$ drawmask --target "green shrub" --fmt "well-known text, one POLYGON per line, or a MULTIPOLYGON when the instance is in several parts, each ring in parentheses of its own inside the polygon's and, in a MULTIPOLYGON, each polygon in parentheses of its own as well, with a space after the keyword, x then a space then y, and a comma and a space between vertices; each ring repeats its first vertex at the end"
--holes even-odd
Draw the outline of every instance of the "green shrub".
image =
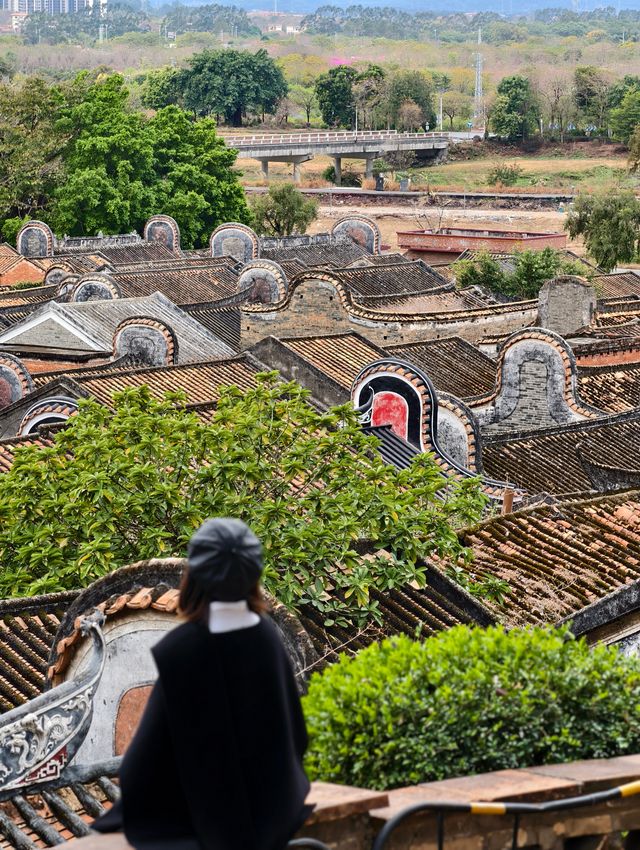
POLYGON ((539 628, 506 632, 500 626, 484 629, 459 626, 419 643, 401 635, 370 646, 353 657, 346 656, 313 677, 304 706, 311 741, 306 764, 311 778, 377 789, 386 789, 480 772, 592 758, 604 758, 640 750, 640 661, 620 655, 615 648, 600 646, 590 649, 583 640, 575 640, 567 629, 539 628))
MULTIPOLYGON (((362 183, 362 176, 351 170, 343 168, 341 172, 341 187, 361 187, 362 183)), ((322 178, 327 181, 336 184, 336 175, 334 166, 330 164, 322 173, 322 178)))
POLYGON ((512 164, 500 164, 491 169, 487 178, 487 182, 491 185, 501 184, 507 186, 514 186, 522 176, 523 170, 517 163, 512 164))

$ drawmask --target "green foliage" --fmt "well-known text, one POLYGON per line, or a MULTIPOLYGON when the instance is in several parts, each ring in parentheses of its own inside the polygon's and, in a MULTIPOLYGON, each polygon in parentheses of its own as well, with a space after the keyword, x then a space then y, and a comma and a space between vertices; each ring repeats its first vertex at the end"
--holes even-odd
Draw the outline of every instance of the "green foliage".
POLYGON ((207 423, 185 408, 179 395, 156 401, 146 386, 115 395, 112 411, 93 401, 82 401, 80 413, 55 437, 53 446, 18 448, 12 470, 0 478, 0 592, 3 597, 56 591, 83 586, 113 569, 139 559, 183 554, 190 534, 207 516, 240 516, 252 526, 265 544, 265 586, 289 607, 311 604, 333 621, 366 620, 379 614, 369 590, 384 591, 407 582, 425 582, 420 560, 434 554, 457 561, 462 551, 454 526, 476 521, 485 501, 475 480, 448 488, 445 499, 434 498, 445 482, 431 456, 420 455, 410 469, 399 471, 385 464, 375 448, 377 439, 363 435, 350 404, 320 414, 307 403, 308 393, 294 383, 277 383, 275 373, 259 376, 256 388, 243 394, 237 387, 221 388, 218 405, 207 423), (360 540, 368 540, 372 553, 385 548, 391 557, 364 556, 355 548, 360 540))
POLYGON ((594 66, 578 66, 574 72, 574 78, 573 93, 575 105, 584 123, 598 130, 605 128, 610 102, 610 90, 609 85, 601 70, 594 66))
POLYGON ((630 172, 635 173, 640 169, 640 126, 637 126, 629 141, 629 168, 630 172))
POLYGON ((522 176, 524 170, 516 163, 512 164, 499 164, 492 168, 487 177, 487 182, 492 185, 501 184, 507 186, 514 186, 522 176))
POLYGON ((430 127, 435 127, 436 119, 433 104, 433 91, 431 83, 428 77, 420 71, 398 71, 389 80, 383 107, 386 116, 394 127, 398 126, 401 122, 401 115, 403 106, 407 101, 411 101, 418 106, 422 113, 422 121, 429 123, 430 127))
POLYGON ((619 262, 634 262, 640 254, 640 200, 631 191, 593 195, 579 195, 570 211, 565 226, 571 238, 583 237, 588 252, 605 271, 611 271, 619 262))
POLYGON ((507 139, 513 140, 517 138, 525 139, 536 126, 538 111, 538 105, 529 80, 524 76, 515 75, 501 79, 497 87, 497 95, 489 114, 489 120, 492 128, 496 134, 507 139))
POLYGON ((230 50, 204 51, 191 57, 189 61, 189 67, 181 72, 178 85, 185 108, 199 115, 218 115, 235 126, 241 126, 243 117, 249 113, 259 115, 275 112, 278 103, 286 96, 288 88, 280 67, 270 58, 264 48, 255 52, 230 50))
POLYGON ((605 758, 637 751, 640 744, 640 662, 604 645, 589 648, 584 640, 574 640, 567 629, 539 628, 506 632, 501 626, 482 630, 459 626, 418 643, 403 635, 370 646, 353 657, 344 656, 313 678, 303 704, 310 737, 307 768, 310 778, 376 789, 387 789, 468 774, 592 758, 605 758))
POLYGON ((151 72, 147 75, 141 95, 141 103, 147 108, 157 110, 170 105, 182 105, 182 72, 175 68, 170 67, 151 72))
POLYGON ((208 4, 197 6, 188 6, 175 3, 169 10, 163 24, 167 31, 179 34, 187 32, 206 32, 218 34, 222 31, 231 35, 248 36, 253 36, 261 34, 259 28, 253 25, 245 11, 235 6, 225 6, 217 4, 208 4))
POLYGON ((508 298, 524 300, 536 298, 542 285, 559 274, 588 276, 588 268, 583 264, 565 259, 559 252, 552 248, 548 247, 540 251, 525 250, 514 255, 514 272, 509 272, 504 270, 498 261, 485 251, 472 260, 463 260, 454 265, 458 287, 479 286, 487 290, 508 298))
POLYGON ((611 110, 610 117, 610 124, 614 137, 625 143, 628 143, 636 128, 640 127, 640 88, 630 88, 622 99, 620 106, 611 110))
POLYGON ((47 43, 52 45, 69 44, 90 44, 99 38, 100 26, 108 38, 112 38, 135 32, 141 33, 148 31, 150 26, 147 14, 139 10, 135 10, 125 3, 113 3, 104 8, 97 6, 70 14, 52 15, 43 12, 29 15, 22 28, 22 36, 27 44, 47 43))
POLYGON ((278 185, 271 185, 266 193, 252 196, 251 207, 254 219, 254 226, 258 235, 271 236, 289 236, 293 234, 304 234, 311 223, 317 218, 318 212, 317 203, 311 199, 307 199, 291 182, 278 185))
POLYGON ((315 91, 323 122, 329 126, 338 126, 351 127, 355 117, 355 107, 352 88, 358 74, 352 66, 340 65, 318 76, 315 83, 315 91))
MULTIPOLYGON (((341 187, 361 187, 362 183, 362 176, 356 172, 348 168, 343 168, 341 172, 341 187)), ((332 183, 336 184, 336 174, 334 165, 330 165, 322 171, 322 178, 332 183)))
POLYGON ((217 135, 212 119, 194 120, 175 106, 162 109, 152 118, 128 108, 129 92, 120 75, 84 73, 68 83, 50 87, 43 81, 32 77, 17 86, 0 86, 0 219, 5 239, 15 228, 16 219, 43 217, 56 232, 74 235, 140 230, 148 216, 163 212, 177 218, 185 247, 205 244, 211 230, 225 220, 251 221, 251 216, 236 174, 231 171, 237 155, 217 135))

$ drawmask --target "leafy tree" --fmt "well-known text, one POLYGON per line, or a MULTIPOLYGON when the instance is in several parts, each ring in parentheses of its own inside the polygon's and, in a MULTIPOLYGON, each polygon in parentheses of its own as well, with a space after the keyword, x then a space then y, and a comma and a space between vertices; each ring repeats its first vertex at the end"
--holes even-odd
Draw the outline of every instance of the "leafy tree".
POLYGON ((236 175, 230 170, 237 156, 216 134, 212 119, 192 120, 176 106, 159 110, 153 120, 127 109, 128 91, 119 75, 111 75, 91 85, 82 101, 63 110, 57 126, 66 129, 72 139, 63 152, 64 176, 55 188, 52 207, 47 219, 55 230, 73 235, 99 232, 125 232, 133 228, 139 230, 150 215, 161 212, 172 215, 179 223, 185 246, 205 244, 212 229, 227 220, 251 221, 251 215, 236 175))
POLYGON ((640 254, 640 201, 631 191, 593 195, 579 195, 564 225, 572 239, 582 235, 588 252, 605 271, 611 271, 619 262, 634 262, 640 254))
POLYGON ((290 88, 290 96, 294 104, 302 108, 305 113, 307 126, 310 126, 311 120, 311 114, 317 103, 317 99, 314 87, 308 87, 294 83, 290 88))
POLYGON ((538 105, 529 80, 522 76, 515 75, 501 79, 497 89, 497 95, 489 114, 489 120, 493 129, 498 135, 508 139, 515 139, 519 137, 524 140, 536 126, 538 111, 538 105))
POLYGON ((212 115, 221 116, 234 126, 241 126, 243 117, 250 112, 256 114, 273 113, 281 99, 286 96, 288 88, 281 70, 262 48, 256 52, 230 50, 204 51, 191 57, 188 68, 183 71, 180 77, 180 89, 185 108, 192 110, 195 114, 207 116, 212 115))
POLYGON ((353 86, 358 75, 355 68, 345 65, 339 65, 318 77, 315 84, 315 91, 323 121, 329 126, 352 126, 355 115, 354 111, 353 86))
POLYGON ((628 143, 636 128, 640 126, 640 88, 630 88, 622 99, 620 106, 611 110, 610 117, 610 126, 614 136, 624 143, 628 143))
POLYGON ((359 126, 373 128, 374 120, 374 115, 383 99, 386 74, 383 68, 378 65, 370 64, 358 74, 352 88, 354 108, 358 110, 359 126))
POLYGON ((634 131, 629 141, 629 169, 632 173, 636 173, 640 168, 640 126, 637 126, 634 131))
POLYGON ((500 625, 486 629, 458 626, 417 643, 402 635, 370 646, 351 657, 345 655, 313 677, 303 706, 311 741, 305 765, 311 779, 377 789, 387 789, 477 773, 594 758, 604 758, 637 752, 640 742, 640 660, 622 655, 615 647, 600 645, 589 647, 584 639, 574 640, 566 627, 505 631, 500 625))
POLYGON ((496 294, 509 298, 524 300, 536 298, 542 285, 559 274, 572 274, 585 276, 589 273, 587 267, 581 263, 566 260, 560 253, 552 248, 546 248, 541 251, 525 250, 514 255, 514 272, 506 272, 497 260, 484 251, 476 259, 459 261, 455 266, 456 280, 460 287, 478 286, 496 294))
POLYGON ((431 127, 435 126, 436 118, 433 106, 433 92, 431 83, 427 76, 419 71, 398 71, 391 77, 388 84, 383 108, 388 122, 393 127, 400 127, 400 112, 403 104, 408 100, 413 101, 422 111, 423 118, 431 127))
POLYGON ((250 524, 265 544, 265 587, 289 608, 310 604, 334 621, 378 617, 370 589, 384 591, 411 581, 425 582, 420 559, 436 553, 457 558, 461 551, 454 525, 476 519, 483 500, 476 482, 468 481, 449 489, 447 500, 435 498, 444 481, 431 456, 421 454, 409 469, 400 471, 385 464, 375 449, 376 439, 363 435, 352 406, 345 405, 321 414, 308 404, 308 393, 294 383, 277 383, 275 372, 257 378, 257 387, 243 394, 237 387, 221 388, 217 406, 206 421, 187 409, 178 394, 155 400, 146 386, 115 395, 112 410, 88 399, 65 429, 55 434, 52 446, 18 448, 12 470, 0 478, 0 590, 3 596, 39 593, 80 587, 120 566, 139 559, 183 554, 192 531, 208 516, 238 516, 250 524), (371 554, 385 548, 390 555, 362 554, 362 540, 371 554))
POLYGON ((270 186, 267 193, 254 196, 251 201, 251 207, 254 218, 254 226, 259 235, 274 236, 287 236, 297 233, 305 233, 309 225, 318 217, 318 207, 315 201, 308 199, 291 183, 270 186))
POLYGON ((142 105, 147 108, 156 110, 171 105, 182 105, 182 88, 183 72, 175 68, 164 68, 147 74, 141 96, 142 105))
POLYGON ((610 108, 615 108, 620 106, 624 97, 630 89, 635 89, 640 90, 640 76, 634 75, 625 75, 622 79, 615 82, 608 87, 608 104, 610 108))
POLYGON ((217 34, 221 31, 242 36, 251 36, 260 35, 260 29, 252 24, 245 10, 240 9, 234 5, 230 6, 215 4, 207 4, 199 6, 186 6, 176 2, 168 11, 163 23, 167 31, 174 32, 178 34, 186 32, 211 32, 217 34))
POLYGON ((0 85, 0 221, 10 218, 37 217, 48 205, 55 185, 61 179, 62 167, 61 155, 70 137, 70 133, 59 128, 56 123, 57 116, 66 99, 72 95, 69 86, 49 86, 43 79, 31 77, 13 85, 0 85))
POLYGON ((451 131, 454 127, 454 119, 458 119, 462 121, 466 121, 470 119, 473 113, 473 101, 469 96, 456 91, 446 91, 442 97, 442 109, 443 115, 449 119, 451 131))
POLYGON ((598 129, 602 129, 606 124, 609 106, 609 99, 610 93, 608 81, 596 66, 578 66, 574 72, 574 96, 575 104, 584 121, 598 129))

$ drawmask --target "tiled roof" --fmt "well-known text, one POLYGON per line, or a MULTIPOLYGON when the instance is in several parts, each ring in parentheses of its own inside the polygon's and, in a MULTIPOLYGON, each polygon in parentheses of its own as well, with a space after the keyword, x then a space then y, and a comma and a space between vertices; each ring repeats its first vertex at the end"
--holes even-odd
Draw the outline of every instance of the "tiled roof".
POLYGON ((3 850, 39 850, 91 834, 90 825, 95 818, 103 813, 119 796, 118 786, 110 780, 118 774, 114 762, 104 762, 86 767, 72 767, 65 771, 63 780, 53 780, 38 788, 36 794, 20 794, 16 791, 11 798, 2 802, 2 817, 0 823, 0 834, 4 840, 3 850))
POLYGON ((500 619, 511 625, 557 622, 617 589, 640 580, 640 491, 629 491, 596 498, 533 508, 492 519, 461 534, 461 543, 474 549, 473 571, 505 579, 510 588, 503 606, 489 605, 500 619))
POLYGON ((597 275, 592 278, 591 283, 595 287, 598 298, 613 298, 629 296, 633 296, 640 297, 640 273, 632 271, 627 272, 597 275))
POLYGON ((284 338, 279 341, 281 345, 289 349, 335 381, 349 391, 354 380, 365 365, 384 356, 385 351, 353 331, 348 333, 319 336, 284 338))
POLYGON ((486 302, 468 290, 453 290, 449 291, 410 295, 370 297, 357 297, 356 301, 357 305, 369 311, 375 311, 382 316, 387 313, 402 314, 426 314, 433 315, 486 307, 486 302))
POLYGON ((343 239, 286 247, 261 247, 260 257, 273 260, 281 264, 292 259, 297 260, 308 267, 344 267, 361 257, 370 255, 368 251, 350 239, 343 239))
POLYGON ((55 635, 66 610, 77 594, 73 592, 31 598, 0 601, 0 713, 9 710, 38 695, 44 688, 49 655, 55 635))
POLYGON ((46 271, 53 266, 63 266, 71 273, 83 274, 94 271, 109 265, 108 258, 98 251, 69 254, 58 254, 52 257, 34 258, 34 262, 46 271))
POLYGON ((598 408, 612 412, 621 412, 640 406, 640 363, 621 363, 612 365, 585 367, 579 369, 579 392, 584 401, 598 408))
POLYGON ((19 253, 8 243, 2 242, 0 245, 0 256, 15 256, 19 253))
POLYGON ((134 272, 114 272, 111 276, 118 284, 125 297, 139 297, 149 295, 159 291, 176 304, 192 304, 200 302, 224 301, 234 297, 237 290, 237 273, 227 265, 221 265, 209 267, 193 267, 187 264, 181 265, 173 264, 160 270, 151 268, 134 272))
POLYGON ((424 294, 433 290, 452 289, 452 285, 439 275, 436 271, 420 260, 386 265, 366 266, 347 268, 335 268, 334 272, 339 275, 344 284, 359 301, 363 297, 383 298, 416 293, 424 294))
POLYGON ((369 436, 374 436, 379 440, 378 450, 383 460, 388 464, 394 466, 399 469, 405 469, 410 466, 414 458, 422 453, 419 449, 395 434, 390 425, 383 425, 381 426, 371 426, 363 427, 362 431, 369 436))
MULTIPOLYGON (((165 246, 158 242, 141 242, 117 246, 107 245, 105 239, 105 244, 100 244, 99 248, 89 251, 81 247, 77 253, 87 254, 94 254, 99 253, 108 263, 115 265, 169 259, 177 256, 165 246)), ((67 245, 66 249, 68 253, 76 253, 71 250, 71 246, 67 245)), ((60 258, 59 254, 56 259, 60 258)))
POLYGON ((57 286, 52 285, 50 286, 34 286, 29 288, 0 291, 0 311, 4 310, 4 308, 42 303, 51 300, 56 294, 57 286))
POLYGON ((483 463, 485 471, 494 478, 511 481, 531 493, 550 493, 555 494, 590 491, 594 487, 581 461, 581 457, 588 461, 619 469, 640 470, 638 447, 640 443, 640 411, 632 411, 624 414, 514 435, 487 437, 483 440, 483 463))
POLYGON ((495 386, 496 374, 496 362, 459 336, 436 340, 403 344, 386 347, 386 351, 393 356, 411 363, 422 369, 432 381, 437 389, 451 394, 462 399, 476 396, 491 392, 495 386))
MULTIPOLYGON (((179 362, 193 362, 218 356, 223 357, 232 353, 232 349, 160 293, 156 292, 148 297, 90 301, 78 303, 62 303, 53 302, 44 305, 31 315, 32 320, 41 313, 44 317, 50 313, 78 329, 84 337, 89 337, 98 350, 110 352, 113 346, 114 333, 121 323, 129 318, 147 317, 155 319, 169 326, 175 334, 178 342, 178 352, 179 362)), ((7 346, 28 348, 38 344, 32 341, 38 339, 38 326, 31 330, 25 329, 23 336, 14 336, 4 342, 7 346)), ((58 346, 68 345, 71 338, 76 339, 70 329, 66 337, 57 342, 58 346)), ((93 350, 86 340, 81 344, 88 350, 93 350)), ((11 331, 14 335, 19 327, 12 325, 11 331)), ((74 349, 81 347, 74 342, 74 349)))
POLYGON ((183 391, 187 396, 188 403, 194 405, 218 401, 218 388, 222 385, 235 385, 242 389, 249 389, 255 386, 255 375, 260 370, 245 357, 238 357, 233 359, 217 360, 185 365, 160 367, 148 369, 137 369, 86 377, 78 377, 74 379, 84 392, 94 397, 103 404, 109 404, 114 393, 130 387, 148 385, 152 394, 158 398, 167 392, 183 391))
POLYGON ((51 445, 52 441, 50 438, 40 435, 35 436, 31 435, 26 437, 16 437, 0 440, 0 473, 8 472, 12 467, 17 449, 26 446, 34 445, 43 447, 51 445))
POLYGON ((0 275, 4 274, 9 271, 23 259, 19 256, 14 255, 10 255, 6 256, 0 255, 0 275))
MULTIPOLYGON (((139 363, 128 354, 115 360, 109 360, 96 363, 92 361, 92 365, 86 366, 79 366, 77 362, 62 364, 64 368, 55 365, 53 369, 49 368, 48 371, 33 369, 29 358, 19 358, 27 367, 32 377, 34 388, 39 388, 62 376, 70 378, 93 376, 136 368, 141 368, 139 363)), ((51 361, 45 361, 46 365, 51 367, 51 361)))
POLYGON ((190 315, 216 336, 221 339, 235 351, 239 351, 241 342, 241 316, 239 307, 217 307, 205 304, 196 304, 182 308, 190 315))

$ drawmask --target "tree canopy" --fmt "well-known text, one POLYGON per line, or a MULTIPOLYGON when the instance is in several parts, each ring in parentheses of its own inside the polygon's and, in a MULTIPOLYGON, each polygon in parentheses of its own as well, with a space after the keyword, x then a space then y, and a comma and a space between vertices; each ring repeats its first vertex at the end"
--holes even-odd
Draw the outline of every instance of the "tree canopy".
POLYGON ((524 140, 536 126, 537 114, 537 102, 529 80, 524 76, 515 75, 501 79, 497 87, 497 95, 489 114, 489 121, 496 134, 508 139, 520 138, 524 140))
POLYGON ((266 193, 254 196, 251 201, 251 208, 254 218, 254 228, 259 235, 272 236, 288 236, 294 234, 304 234, 310 223, 316 219, 318 212, 317 203, 311 199, 307 199, 292 183, 285 183, 280 185, 272 185, 266 193))
POLYGON ((151 118, 128 107, 128 90, 119 74, 81 74, 69 83, 49 86, 42 80, 32 77, 17 85, 0 85, 0 217, 4 231, 11 231, 16 220, 37 216, 47 221, 55 232, 76 235, 101 231, 108 233, 141 230, 147 217, 158 212, 172 215, 180 224, 184 246, 204 245, 211 231, 222 222, 232 220, 251 222, 251 215, 237 177, 231 170, 237 156, 217 135, 212 119, 196 120, 175 106, 164 108, 151 118))
POLYGON ((611 271, 619 262, 634 262, 640 255, 640 200, 631 191, 592 195, 579 195, 569 213, 565 226, 572 239, 582 235, 588 252, 605 271, 611 271))
POLYGON ((171 104, 178 104, 200 116, 218 116, 234 126, 241 126, 243 118, 249 114, 261 116, 275 112, 278 104, 287 95, 288 87, 281 69, 269 56, 263 48, 253 53, 248 51, 226 50, 204 51, 191 57, 185 69, 164 69, 149 75, 142 101, 147 107, 158 108, 171 104))
POLYGON ((487 252, 482 252, 472 260, 463 260, 455 264, 456 282, 461 287, 479 286, 491 292, 513 299, 531 299, 536 298, 543 284, 559 274, 574 274, 584 276, 589 273, 588 267, 580 262, 567 260, 558 251, 548 247, 540 251, 525 250, 514 255, 514 270, 510 272, 504 270, 498 261, 487 252))
POLYGON ((385 464, 375 449, 376 438, 364 435, 350 404, 320 414, 307 403, 308 393, 295 383, 278 383, 273 372, 258 377, 256 388, 243 393, 235 387, 222 387, 216 408, 204 421, 175 395, 156 401, 147 386, 115 395, 112 410, 87 400, 66 428, 55 434, 51 447, 26 446, 17 451, 12 469, 0 478, 0 588, 1 597, 58 591, 82 586, 118 567, 141 559, 183 554, 191 532, 208 516, 239 516, 251 525, 265 545, 265 587, 287 606, 313 605, 330 621, 377 617, 377 608, 369 590, 384 591, 412 580, 422 585, 425 573, 418 560, 434 553, 455 559, 462 551, 454 526, 476 520, 485 501, 475 480, 448 487, 446 500, 435 498, 445 483, 431 455, 420 455, 409 469, 399 471, 385 464))
POLYGON ((355 68, 345 65, 339 65, 318 76, 315 83, 315 92, 323 121, 329 126, 352 126, 355 118, 355 105, 352 88, 358 74, 355 68))

